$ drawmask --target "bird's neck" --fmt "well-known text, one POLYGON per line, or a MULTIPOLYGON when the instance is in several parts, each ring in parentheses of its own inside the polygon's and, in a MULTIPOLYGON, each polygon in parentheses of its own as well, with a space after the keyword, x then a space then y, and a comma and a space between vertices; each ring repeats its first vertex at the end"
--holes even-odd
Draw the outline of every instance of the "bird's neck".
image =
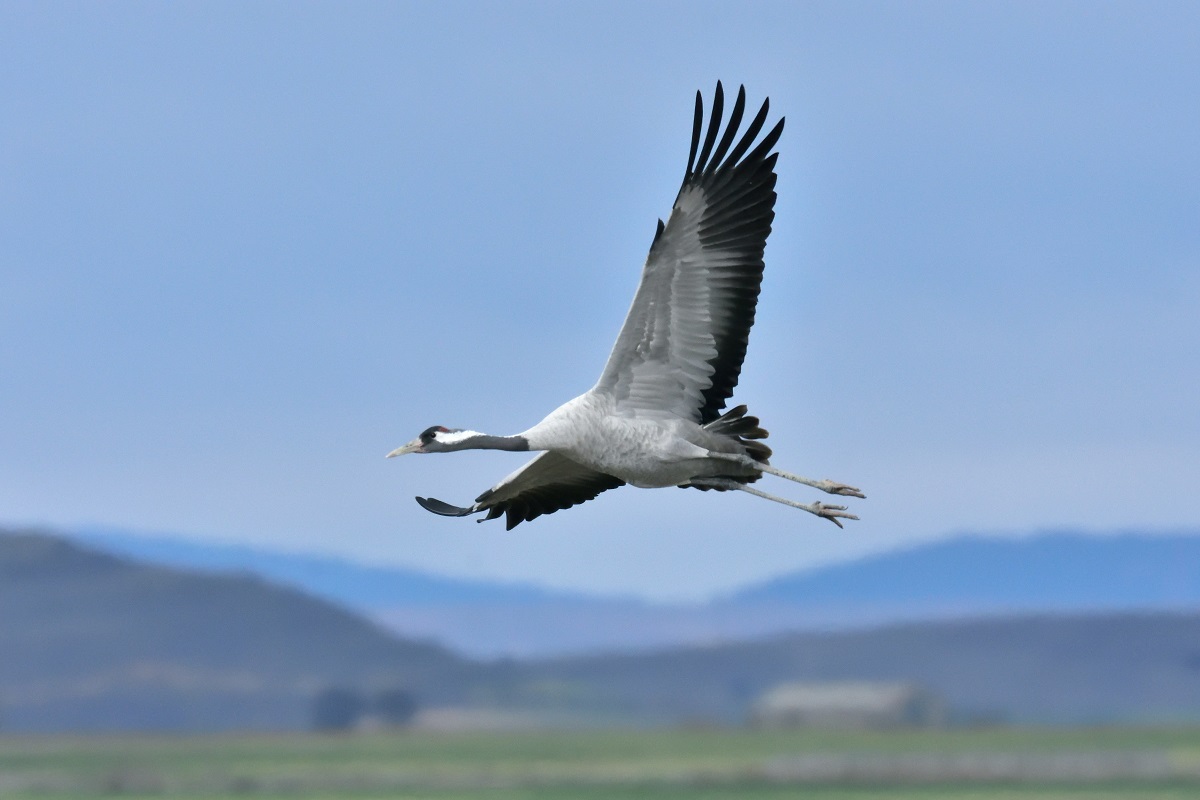
POLYGON ((526 451, 530 450, 528 440, 524 437, 519 435, 509 436, 499 436, 486 434, 473 431, 461 431, 441 438, 441 443, 446 451, 470 450, 479 449, 515 451, 526 451))

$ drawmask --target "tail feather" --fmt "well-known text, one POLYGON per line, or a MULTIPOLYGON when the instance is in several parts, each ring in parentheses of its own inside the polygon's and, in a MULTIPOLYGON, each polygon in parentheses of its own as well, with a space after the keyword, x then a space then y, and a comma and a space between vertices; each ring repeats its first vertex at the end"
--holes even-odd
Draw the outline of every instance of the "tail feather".
POLYGON ((738 405, 717 419, 707 423, 704 427, 712 432, 736 437, 745 449, 747 454, 757 461, 766 463, 773 451, 765 444, 756 440, 768 438, 768 431, 761 427, 759 418, 747 414, 747 405, 738 405))

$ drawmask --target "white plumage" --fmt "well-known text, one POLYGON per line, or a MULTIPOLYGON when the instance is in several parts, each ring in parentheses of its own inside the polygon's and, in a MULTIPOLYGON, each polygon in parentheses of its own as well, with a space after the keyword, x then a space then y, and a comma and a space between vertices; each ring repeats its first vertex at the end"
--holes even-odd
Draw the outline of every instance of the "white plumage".
POLYGON ((745 88, 741 88, 720 141, 724 98, 718 82, 706 134, 702 98, 697 92, 691 148, 685 178, 666 224, 661 219, 628 314, 600 380, 590 391, 565 403, 532 428, 513 436, 498 436, 434 426, 388 456, 476 449, 545 451, 482 495, 470 507, 459 507, 429 498, 416 498, 425 509, 452 517, 487 511, 487 520, 505 515, 508 527, 585 501, 625 483, 642 488, 677 486, 721 491, 739 490, 809 511, 841 526, 840 519, 858 519, 841 506, 797 503, 748 486, 766 472, 838 495, 864 496, 858 489, 827 480, 815 481, 769 466, 770 449, 760 441, 768 436, 743 405, 721 414, 739 379, 763 274, 763 250, 774 217, 776 144, 783 129, 783 118, 755 145, 769 111, 766 101, 735 145, 745 106, 745 88))

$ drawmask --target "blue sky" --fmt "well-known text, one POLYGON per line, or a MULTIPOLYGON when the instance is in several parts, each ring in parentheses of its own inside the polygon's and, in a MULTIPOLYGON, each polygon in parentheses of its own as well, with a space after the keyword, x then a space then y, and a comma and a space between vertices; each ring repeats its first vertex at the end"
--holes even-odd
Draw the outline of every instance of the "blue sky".
MULTIPOLYGON (((79 4, 8 2, 0 11, 0 522, 57 526, 104 525, 489 577, 664 599, 696 598, 790 570, 959 532, 1194 527, 1200 520, 1200 145, 1200 10, 1188 3, 324 4, 251 3, 79 4), (464 503, 516 467, 523 456, 485 452, 384 461, 383 455, 431 424, 515 433, 595 382, 622 321, 658 217, 667 215, 686 161, 694 92, 720 79, 784 115, 775 228, 767 246, 765 286, 738 395, 769 428, 779 467, 863 486, 862 521, 845 530, 750 496, 629 488, 514 530, 431 516, 411 500, 416 493, 464 503)), ((804 488, 776 481, 771 489, 807 499, 804 488)))

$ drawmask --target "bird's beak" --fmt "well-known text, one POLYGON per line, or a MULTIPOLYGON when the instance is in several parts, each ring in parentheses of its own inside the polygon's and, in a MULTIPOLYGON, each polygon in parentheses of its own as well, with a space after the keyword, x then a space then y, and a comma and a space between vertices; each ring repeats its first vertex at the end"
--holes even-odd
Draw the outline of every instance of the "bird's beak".
POLYGON ((388 453, 386 457, 391 458, 404 455, 411 453, 420 451, 422 447, 422 443, 419 439, 415 439, 407 444, 388 453))

